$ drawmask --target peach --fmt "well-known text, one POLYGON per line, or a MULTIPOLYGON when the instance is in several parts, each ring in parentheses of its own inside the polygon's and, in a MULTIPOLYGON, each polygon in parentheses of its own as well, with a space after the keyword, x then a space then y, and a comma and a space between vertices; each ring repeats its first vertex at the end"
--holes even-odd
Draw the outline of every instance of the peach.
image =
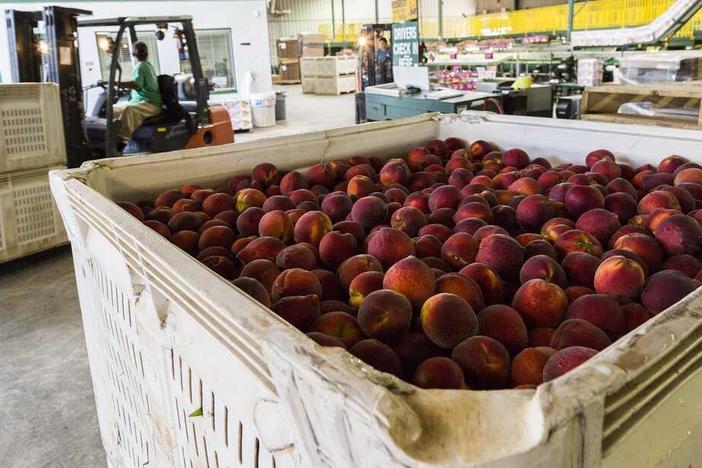
POLYGON ((408 195, 403 203, 403 206, 410 206, 414 207, 418 209, 424 213, 428 213, 430 212, 428 204, 428 195, 420 192, 413 192, 408 195))
POLYGON ((383 289, 383 283, 384 273, 376 271, 368 271, 360 274, 353 279, 349 287, 349 304, 355 308, 359 308, 366 297, 373 292, 383 289))
POLYGON ((401 359, 406 378, 410 379, 413 375, 416 368, 419 364, 429 358, 443 355, 444 351, 431 342, 423 333, 408 333, 402 337, 393 349, 401 359))
POLYGON ((353 204, 353 202, 349 196, 343 193, 338 192, 334 192, 326 196, 325 196, 321 204, 321 210, 326 213, 333 222, 343 221, 351 211, 353 204))
POLYGON ((588 168, 592 167, 595 163, 601 160, 606 159, 613 161, 615 160, 614 154, 610 151, 605 149, 598 149, 591 152, 586 155, 585 162, 588 168))
POLYGON ((318 317, 309 325, 309 332, 321 333, 328 336, 334 337, 340 340, 346 348, 351 347, 358 342, 365 338, 355 317, 345 312, 339 311, 334 311, 322 315, 318 317))
POLYGON ((351 257, 356 253, 357 247, 357 242, 355 237, 351 234, 345 233, 338 231, 331 231, 323 236, 319 244, 319 254, 322 261, 327 265, 333 268, 336 268, 347 259, 351 257))
MULTIPOLYGON (((235 210, 235 203, 231 196, 225 193, 214 193, 208 196, 202 203, 202 210, 210 216, 214 216, 223 211, 235 210)), ((237 211, 241 212, 244 210, 239 210, 237 211)), ((255 190, 254 188, 249 190, 255 190)))
POLYGON ((223 221, 227 224, 234 229, 236 226, 236 222, 238 218, 239 214, 235 211, 231 210, 227 210, 220 212, 213 217, 214 220, 219 220, 223 221))
POLYGON ((167 222, 169 228, 171 232, 176 232, 184 230, 193 231, 198 231, 203 223, 202 219, 193 212, 182 212, 178 213, 175 213, 167 222))
POLYGON ((452 267, 457 270, 462 268, 467 265, 473 263, 477 254, 479 245, 477 240, 469 234, 465 233, 457 233, 450 236, 444 243, 441 249, 441 253, 442 259, 448 263, 452 267))
POLYGON ((165 238, 170 240, 171 234, 170 230, 167 225, 159 221, 153 220, 144 220, 144 224, 165 238))
POLYGON ((695 209, 695 199, 689 191, 682 187, 675 187, 668 185, 660 185, 655 189, 666 191, 671 193, 675 196, 678 201, 680 205, 680 210, 685 213, 686 213, 695 209))
POLYGON ((567 297, 562 288, 555 284, 541 279, 532 279, 521 285, 515 294, 512 303, 512 307, 518 311, 529 328, 546 327, 552 327, 558 324, 562 319, 568 307, 567 297))
POLYGON ((278 171, 275 165, 268 163, 261 163, 252 168, 251 179, 254 181, 258 181, 263 187, 267 187, 274 184, 278 181, 278 171))
POLYGON ((663 269, 679 271, 693 280, 702 269, 702 261, 694 256, 687 254, 677 254, 668 258, 663 265, 663 269))
POLYGON ((560 324, 552 338, 550 345, 554 349, 558 350, 573 346, 583 346, 600 351, 610 345, 611 341, 606 333, 590 322, 582 319, 569 319, 560 324))
POLYGON ((258 229, 258 233, 260 237, 267 236, 275 237, 286 243, 292 239, 293 229, 293 223, 285 212, 281 210, 273 210, 264 214, 259 221, 258 229))
POLYGON ((624 224, 631 218, 637 214, 637 204, 635 198, 628 194, 623 192, 619 192, 608 195, 605 199, 605 209, 616 215, 620 224, 624 224))
MULTIPOLYGON (((358 310, 358 322, 361 328, 366 335, 382 342, 391 344, 399 342, 409 331, 412 320, 412 305, 406 297, 396 292, 385 289, 378 289, 369 293, 362 301, 358 310)), ((372 274, 377 272, 369 272, 364 274, 372 274)))
POLYGON ((391 186, 385 189, 385 194, 390 200, 398 203, 403 204, 409 194, 408 189, 404 186, 396 184, 392 184, 391 186))
POLYGON ((266 307, 271 307, 271 302, 270 297, 265 287, 258 281, 252 278, 243 277, 232 280, 232 284, 257 301, 266 307))
POLYGON ((438 257, 441 255, 442 241, 434 235, 428 234, 422 236, 416 237, 412 239, 415 247, 416 256, 420 258, 429 257, 438 257))
POLYGON ((503 388, 507 385, 510 373, 510 357, 506 348, 498 341, 490 337, 477 335, 466 338, 453 349, 451 357, 461 368, 464 374, 466 384, 472 389, 494 389, 503 388))
POLYGON ((488 225, 483 219, 477 218, 467 218, 458 222, 454 228, 454 232, 464 232, 469 234, 473 234, 480 228, 488 225))
POLYGON ((607 210, 598 208, 587 211, 578 218, 575 228, 590 233, 598 240, 601 245, 607 245, 610 238, 621 226, 617 215, 607 210))
POLYGON ((332 226, 332 230, 340 232, 350 234, 356 239, 357 245, 363 245, 365 240, 365 233, 363 227, 360 223, 353 221, 340 221, 332 226))
POLYGON ((240 277, 246 277, 254 279, 260 282, 266 289, 270 293, 272 286, 280 272, 275 263, 269 260, 261 259, 257 259, 245 264, 240 274, 240 277))
POLYGON ((446 273, 447 271, 451 271, 451 267, 443 259, 435 257, 425 257, 420 259, 425 263, 431 268, 435 270, 440 270, 443 272, 442 274, 446 273))
POLYGON ((419 229, 418 235, 421 236, 430 234, 435 236, 444 242, 453 234, 453 230, 447 226, 440 224, 428 224, 419 229))
POLYGON ((233 243, 236 239, 236 236, 234 232, 231 228, 224 226, 212 226, 202 231, 198 243, 198 249, 201 250, 208 248, 208 247, 219 246, 229 251, 233 243))
POLYGON ((702 184, 702 169, 697 168, 693 167, 690 167, 685 169, 677 171, 674 178, 674 185, 677 186, 683 183, 689 183, 702 184))
POLYGON ((187 183, 189 184, 185 184, 181 185, 180 189, 179 189, 181 193, 183 193, 186 197, 190 197, 195 191, 202 189, 202 187, 198 185, 187 183))
POLYGON ((505 165, 514 167, 517 169, 523 169, 529 164, 530 160, 528 154, 524 150, 517 148, 505 150, 502 156, 502 160, 505 165))
POLYGON ((641 295, 641 302, 654 316, 676 303, 695 290, 697 287, 693 280, 678 271, 672 270, 666 270, 653 274, 647 281, 641 295))
POLYGON ((311 190, 305 189, 297 189, 287 194, 287 196, 294 205, 298 207, 304 202, 311 202, 316 204, 317 200, 317 196, 311 190))
POLYGON ((603 159, 594 163, 590 168, 591 172, 602 174, 606 178, 607 182, 616 178, 621 177, 622 173, 621 167, 613 161, 608 159, 603 159))
POLYGON ((164 224, 168 224, 169 221, 174 214, 171 208, 163 206, 155 208, 145 215, 145 220, 153 220, 158 221, 164 224))
POLYGON ((426 219, 429 224, 442 224, 452 229, 455 225, 453 218, 455 216, 456 210, 449 208, 439 208, 431 213, 426 219))
POLYGON ((309 271, 298 268, 284 270, 278 275, 271 288, 271 297, 275 302, 283 297, 294 296, 303 296, 311 294, 315 294, 320 297, 322 296, 321 285, 317 276, 309 271))
POLYGON ((353 279, 360 274, 367 271, 374 271, 383 272, 383 268, 380 262, 373 256, 365 254, 360 254, 349 258, 340 265, 337 271, 337 275, 344 290, 348 290, 353 279))
POLYGON ((154 205, 156 208, 164 206, 167 207, 172 207, 175 202, 180 199, 184 198, 184 194, 178 190, 168 190, 158 195, 155 200, 154 205))
POLYGON ((530 242, 525 246, 526 253, 525 256, 528 259, 535 256, 540 255, 544 255, 556 260, 558 259, 558 255, 553 246, 549 242, 545 240, 538 239, 530 242))
POLYGON ((317 259, 314 252, 304 244, 294 244, 283 249, 276 255, 275 262, 278 267, 282 270, 294 268, 298 268, 306 270, 312 270, 316 268, 317 264, 317 259))
POLYGON ((658 241, 652 237, 645 234, 635 233, 630 233, 617 238, 613 245, 614 249, 621 249, 633 252, 641 257, 646 263, 649 272, 654 272, 658 270, 662 264, 664 259, 664 253, 663 249, 658 241))
MULTIPOLYGON (((452 185, 460 189, 469 184, 474 175, 469 169, 463 167, 459 167, 452 170, 449 175, 447 180, 448 184, 452 185)), ((462 161, 460 160, 452 160, 455 161, 462 161)))
POLYGON ((377 172, 370 164, 366 163, 362 163, 360 164, 356 164, 345 171, 344 175, 345 179, 349 180, 357 175, 363 175, 371 179, 375 180, 377 177, 377 172))
POLYGON ((455 210, 458 206, 463 196, 458 188, 451 185, 442 185, 431 192, 428 202, 429 208, 432 212, 438 209, 447 207, 455 210))
POLYGON ((487 154, 493 150, 493 146, 489 143, 485 141, 481 140, 475 140, 469 147, 469 152, 473 160, 480 160, 487 154))
POLYGON ((241 270, 241 262, 235 259, 233 260, 228 257, 218 256, 209 256, 201 261, 201 262, 211 270, 228 280, 232 280, 238 277, 241 270))
POLYGON ((388 269, 384 277, 383 286, 386 289, 390 289, 405 295, 408 298, 415 308, 419 309, 426 300, 434 294, 436 283, 434 275, 429 266, 412 255, 398 262, 388 269))
POLYGON ((210 256, 220 256, 232 259, 234 258, 230 251, 220 246, 211 246, 200 250, 197 255, 196 259, 200 261, 210 256))
POLYGON ((384 164, 379 173, 379 181, 383 186, 387 187, 394 183, 398 183, 403 185, 407 184, 411 175, 411 172, 406 162, 401 159, 390 159, 384 164))
POLYGON ((411 255, 415 255, 415 251, 413 242, 404 232, 397 229, 382 227, 369 235, 367 245, 367 253, 378 259, 386 268, 411 255))
POLYGON ((409 150, 406 159, 409 168, 413 171, 420 171, 423 167, 423 163, 424 157, 430 152, 424 147, 416 147, 409 150))
POLYGON ((596 257, 600 257, 603 252, 603 248, 597 239, 591 233, 577 229, 572 229, 561 234, 556 240, 554 246, 558 254, 563 258, 569 254, 575 252, 582 252, 590 254, 596 257))
POLYGON ((642 304, 633 302, 621 306, 626 319, 626 328, 627 332, 630 332, 649 320, 653 315, 642 304))
POLYGON ((366 196, 356 201, 353 205, 350 213, 352 220, 358 222, 367 230, 369 230, 373 227, 384 223, 388 214, 387 204, 382 200, 373 196, 366 196))
POLYGON ((318 185, 330 188, 334 186, 337 180, 337 176, 335 171, 331 164, 327 163, 319 163, 310 167, 307 171, 306 176, 309 185, 318 185))
POLYGON ((564 202, 567 210, 570 215, 575 218, 592 209, 597 208, 604 208, 604 195, 596 187, 589 185, 575 185, 567 191, 564 202))
POLYGON ((678 200, 673 193, 663 190, 656 190, 649 193, 640 200, 638 204, 638 212, 645 215, 648 214, 657 208, 666 208, 680 210, 680 205, 678 200))
POLYGON ((427 299, 421 309, 419 317, 419 323, 423 331, 432 342, 441 348, 448 349, 452 348, 464 339, 475 334, 478 329, 477 319, 472 308, 465 300, 458 296, 450 293, 439 293, 427 299))
POLYGON ((506 299, 506 295, 504 282, 496 270, 487 264, 475 262, 469 265, 460 270, 459 274, 467 277, 475 281, 481 289, 485 303, 489 305, 501 303, 506 299))
POLYGON ((271 237, 263 237, 252 240, 246 246, 235 256, 245 264, 257 259, 266 259, 274 262, 278 253, 285 248, 285 244, 277 238, 271 237))
MULTIPOLYGON (((201 234, 206 230, 211 227, 215 226, 219 226, 229 228, 234 233, 233 228, 231 225, 220 219, 211 219, 202 224, 198 230, 198 233, 201 234)), ((234 236, 237 237, 239 236, 234 236)))
POLYGON ((526 260, 521 269, 519 275, 519 279, 522 284, 533 279, 540 279, 552 282, 563 288, 567 287, 567 277, 565 272, 561 266, 551 257, 544 255, 536 255, 526 260))
POLYGON ((259 223, 265 213, 260 207, 250 207, 239 215, 236 221, 236 225, 237 229, 241 235, 245 236, 258 235, 259 231, 259 223))
POLYGON ((612 180, 607 184, 606 188, 610 194, 617 193, 625 193, 629 195, 636 200, 638 198, 638 194, 636 190, 632 184, 627 180, 623 178, 619 177, 612 180))
POLYGON ((557 351, 549 346, 527 347, 514 357, 511 364, 510 375, 510 379, 512 387, 517 387, 527 385, 539 386, 543 381, 543 368, 550 357, 557 351))
POLYGON ((464 299, 470 305, 473 310, 480 310, 484 308, 484 300, 482 292, 478 284, 472 279, 466 276, 456 273, 448 273, 438 276, 436 283, 436 293, 449 293, 454 294, 464 299))
POLYGON ((687 254, 697 256, 702 252, 702 226, 692 217, 682 214, 675 214, 662 220, 654 232, 656 237, 668 255, 687 254))
POLYGON ((283 195, 287 195, 291 192, 298 189, 307 189, 309 186, 307 180, 300 172, 296 171, 291 171, 283 176, 280 182, 280 190, 283 195))
POLYGON ((614 297, 602 294, 591 294, 580 297, 571 303, 566 314, 566 319, 581 319, 589 321, 602 330, 608 335, 610 339, 615 340, 621 336, 626 332, 626 321, 620 306, 614 297))
POLYGON ((475 261, 489 265, 503 278, 510 279, 516 278, 524 261, 525 250, 517 241, 510 237, 500 234, 495 234, 483 240, 479 247, 475 261))
POLYGON ((174 203, 172 207, 173 213, 177 213, 187 211, 196 212, 194 211, 199 211, 202 209, 202 205, 200 202, 187 198, 183 198, 178 200, 174 203))
POLYGON ((402 364, 398 356, 391 347, 375 339, 365 339, 358 342, 350 349, 350 353, 365 363, 379 371, 394 375, 398 377, 402 377, 402 364))
POLYGON ((576 285, 565 288, 566 295, 570 304, 576 299, 582 296, 589 294, 593 294, 596 292, 590 288, 583 286, 579 286, 576 285))
POLYGON ((644 226, 640 226, 632 224, 626 224, 616 232, 612 235, 609 241, 609 247, 612 248, 617 240, 621 237, 625 235, 634 233, 650 235, 653 234, 644 226))
POLYGON ((556 214, 554 206, 548 198, 540 194, 533 194, 525 197, 519 204, 516 209, 516 219, 520 226, 526 230, 538 232, 541 227, 548 219, 553 218, 556 214))
POLYGON ((528 335, 529 347, 550 347, 550 342, 556 330, 555 328, 545 327, 535 328, 528 331, 528 335))
POLYGON ((670 155, 665 158, 659 162, 658 167, 658 171, 661 172, 673 173, 680 166, 690 161, 686 158, 681 156, 675 155, 670 155))
POLYGON ((364 175, 358 175, 354 176, 348 180, 347 189, 346 191, 348 195, 352 197, 359 198, 367 196, 376 190, 376 185, 371 178, 364 175))
POLYGON ((461 389, 464 385, 464 375, 459 365, 455 362, 448 358, 439 356, 427 359, 418 365, 412 377, 412 383, 420 388, 431 389, 461 389))
POLYGON ((448 145, 444 141, 440 140, 432 140, 426 144, 426 147, 431 154, 435 154, 441 158, 447 158, 450 154, 448 145))
POLYGON ((444 140, 444 142, 446 145, 449 152, 454 157, 457 152, 462 152, 461 157, 469 157, 470 155, 465 151, 466 146, 466 142, 464 140, 454 137, 450 137, 444 140))
POLYGON ((305 334, 320 346, 329 347, 339 347, 345 349, 347 348, 338 338, 321 333, 315 332, 310 332, 305 334))
POLYGON ((484 308, 478 315, 478 321, 480 334, 490 337, 500 342, 509 352, 512 357, 528 346, 528 336, 526 326, 522 318, 517 311, 506 305, 494 305, 484 308))
MULTIPOLYGON (((425 171, 420 171, 413 174, 410 178, 407 185, 408 189, 414 193, 419 191, 430 187, 436 182, 436 178, 432 173, 425 171)), ((428 206, 428 196, 426 202, 428 206)))
POLYGON ((600 294, 607 294, 615 298, 621 303, 626 303, 637 299, 645 283, 645 272, 642 266, 637 261, 621 256, 613 256, 604 260, 597 269, 594 278, 594 283, 595 291, 600 294))
POLYGON ((320 315, 319 297, 315 294, 301 296, 286 296, 273 303, 271 310, 295 327, 304 332, 309 329, 310 326, 320 315))
POLYGON ((170 242, 186 252, 191 255, 195 256, 197 252, 197 246, 199 239, 199 234, 191 230, 183 230, 173 234, 170 238, 170 242))
POLYGON ((216 192, 212 189, 198 189, 191 193, 190 198, 195 201, 202 203, 207 198, 216 192))
POLYGON ((317 247, 325 234, 331 231, 332 225, 331 221, 327 215, 321 211, 308 211, 300 217, 294 227, 293 233, 295 242, 307 242, 317 247))
POLYGON ((562 349, 551 356, 545 365, 543 371, 543 381, 547 382, 561 376, 584 363, 592 357, 597 354, 597 350, 581 346, 573 346, 562 349))

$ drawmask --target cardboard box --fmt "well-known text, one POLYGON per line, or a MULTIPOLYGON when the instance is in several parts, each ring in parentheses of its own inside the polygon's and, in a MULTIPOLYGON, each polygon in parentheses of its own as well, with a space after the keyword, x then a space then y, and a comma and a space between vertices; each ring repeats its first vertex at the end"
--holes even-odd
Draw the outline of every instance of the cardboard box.
POLYGON ((280 82, 282 83, 294 81, 300 82, 300 66, 299 61, 290 61, 285 63, 281 63, 279 66, 280 82))
POLYGON ((301 51, 301 56, 306 57, 319 57, 324 56, 324 40, 322 34, 306 32, 298 33, 298 35, 301 51))
POLYGON ((297 38, 289 38, 281 38, 277 39, 276 44, 277 54, 278 58, 283 59, 297 59, 300 55, 300 48, 299 43, 297 38))

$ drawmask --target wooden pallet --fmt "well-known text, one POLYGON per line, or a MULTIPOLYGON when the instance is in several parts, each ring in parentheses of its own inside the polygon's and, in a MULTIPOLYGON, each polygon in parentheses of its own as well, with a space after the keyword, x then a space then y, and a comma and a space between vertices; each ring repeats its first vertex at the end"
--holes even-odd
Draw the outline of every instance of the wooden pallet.
POLYGON ((678 128, 702 130, 702 113, 700 104, 702 100, 702 82, 696 81, 677 84, 637 85, 607 85, 584 88, 581 104, 581 118, 585 120, 660 126, 678 128), (693 108, 697 113, 697 121, 666 116, 660 116, 652 117, 640 115, 630 115, 617 113, 620 106, 625 103, 642 102, 652 102, 655 108, 693 108))
POLYGON ((299 84, 301 83, 301 80, 279 80, 276 84, 286 85, 299 84))

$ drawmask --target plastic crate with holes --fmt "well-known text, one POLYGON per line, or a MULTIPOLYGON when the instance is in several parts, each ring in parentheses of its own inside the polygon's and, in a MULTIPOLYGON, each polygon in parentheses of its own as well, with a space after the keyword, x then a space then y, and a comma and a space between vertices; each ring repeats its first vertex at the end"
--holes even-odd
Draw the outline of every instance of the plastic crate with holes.
POLYGON ((0 174, 0 263, 12 260, 66 243, 68 239, 60 216, 50 192, 48 173, 49 169, 42 168, 32 170, 0 174))
POLYGON ((51 83, 23 83, 19 84, 0 84, 0 174, 9 172, 55 166, 66 165, 66 157, 58 85, 51 83))
POLYGON ((70 236, 102 438, 111 466, 302 466, 306 467, 471 466, 689 466, 702 460, 702 414, 698 395, 702 380, 702 301, 699 290, 640 326, 573 371, 534 390, 423 390, 373 369, 339 348, 323 348, 117 206, 113 200, 142 200, 186 182, 218 187, 234 174, 246 174, 261 161, 273 162, 280 170, 301 169, 319 162, 361 154, 389 158, 434 138, 459 137, 470 141, 482 139, 557 161, 579 161, 593 148, 608 147, 622 160, 640 165, 671 153, 702 159, 702 135, 696 131, 632 126, 485 114, 448 118, 427 114, 417 117, 240 144, 88 163, 79 169, 51 172, 51 185, 70 236))

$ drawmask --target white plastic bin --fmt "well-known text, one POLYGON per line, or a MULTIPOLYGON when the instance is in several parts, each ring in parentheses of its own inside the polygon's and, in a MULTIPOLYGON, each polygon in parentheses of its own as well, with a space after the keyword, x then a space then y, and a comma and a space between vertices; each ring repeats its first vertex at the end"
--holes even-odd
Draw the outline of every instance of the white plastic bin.
POLYGON ((702 134, 696 131, 647 127, 512 116, 480 115, 439 121, 434 114, 248 143, 86 163, 81 169, 51 172, 51 186, 70 236, 101 432, 110 466, 364 467, 417 466, 563 467, 698 466, 702 457, 702 414, 699 393, 702 383, 702 291, 697 291, 627 335, 577 369, 534 390, 462 391, 422 390, 370 368, 339 348, 323 348, 119 208, 112 200, 140 200, 188 181, 217 187, 233 174, 247 173, 262 160, 274 163, 282 170, 307 167, 318 162, 357 155, 392 157, 434 138, 457 137, 492 141, 503 147, 522 147, 534 156, 580 163, 587 152, 603 146, 614 151, 619 159, 638 165, 674 153, 702 160, 702 134))
POLYGON ((276 124, 275 114, 276 94, 272 90, 271 92, 257 93, 251 93, 250 100, 253 118, 253 123, 254 127, 270 127, 276 124))
POLYGON ((62 165, 66 165, 66 156, 58 85, 51 83, 22 83, 20 84, 0 84, 0 174, 11 172, 62 165))

